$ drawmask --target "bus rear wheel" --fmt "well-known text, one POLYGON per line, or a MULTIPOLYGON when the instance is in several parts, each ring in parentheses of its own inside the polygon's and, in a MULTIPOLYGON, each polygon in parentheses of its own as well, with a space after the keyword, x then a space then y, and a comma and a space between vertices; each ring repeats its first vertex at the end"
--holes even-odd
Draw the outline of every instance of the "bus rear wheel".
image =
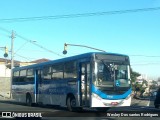
POLYGON ((72 111, 70 112, 77 110, 75 109, 76 107, 76 99, 73 97, 68 97, 67 100, 67 106, 69 111, 72 111))
POLYGON ((32 99, 30 95, 27 95, 26 98, 26 105, 28 106, 32 106, 32 99))

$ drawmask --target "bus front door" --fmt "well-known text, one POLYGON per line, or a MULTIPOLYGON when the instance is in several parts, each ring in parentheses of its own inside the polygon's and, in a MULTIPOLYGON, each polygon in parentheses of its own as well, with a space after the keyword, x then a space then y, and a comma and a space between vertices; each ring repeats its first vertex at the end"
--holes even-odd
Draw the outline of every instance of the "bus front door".
POLYGON ((43 76, 42 71, 43 70, 40 69, 36 70, 36 83, 35 81, 36 85, 35 83, 36 89, 36 95, 37 93, 36 98, 36 102, 40 104, 43 103, 42 90, 42 84, 43 76))
POLYGON ((90 63, 88 62, 82 62, 84 63, 80 63, 80 75, 79 73, 80 77, 80 102, 81 106, 84 106, 89 107, 90 105, 90 63))

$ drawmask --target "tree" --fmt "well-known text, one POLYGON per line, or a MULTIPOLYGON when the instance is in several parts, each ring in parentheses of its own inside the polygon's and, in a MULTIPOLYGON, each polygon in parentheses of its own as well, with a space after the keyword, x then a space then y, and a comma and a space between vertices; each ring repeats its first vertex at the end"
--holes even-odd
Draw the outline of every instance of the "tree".
POLYGON ((142 84, 144 85, 144 83, 147 87, 148 86, 148 82, 145 80, 144 79, 142 84))
POLYGON ((159 77, 157 82, 158 84, 159 87, 160 85, 160 77, 159 77))
POLYGON ((137 91, 138 93, 141 89, 141 85, 140 85, 137 83, 136 82, 138 76, 140 76, 140 73, 133 71, 132 67, 130 70, 131 72, 131 76, 132 90, 134 91, 135 95, 134 97, 137 97, 137 91))
POLYGON ((156 89, 158 87, 154 84, 152 84, 151 86, 150 84, 150 89, 156 89))
POLYGON ((132 70, 132 68, 130 69, 131 73, 131 80, 132 84, 135 83, 136 80, 138 76, 142 75, 141 74, 132 70))
POLYGON ((154 90, 158 89, 158 81, 154 81, 153 79, 151 86, 150 85, 150 89, 156 89, 154 90))

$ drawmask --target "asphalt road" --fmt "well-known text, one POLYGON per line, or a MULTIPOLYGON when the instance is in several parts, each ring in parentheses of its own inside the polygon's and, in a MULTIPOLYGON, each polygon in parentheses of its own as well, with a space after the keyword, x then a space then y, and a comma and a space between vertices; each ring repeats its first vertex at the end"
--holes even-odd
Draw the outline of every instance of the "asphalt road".
MULTIPOLYGON (((6 100, 2 98, 0 98, 0 110, 1 114, 0 116, 7 114, 5 113, 11 114, 15 117, 16 115, 23 116, 28 116, 37 115, 37 117, 42 116, 41 120, 58 120, 56 119, 65 120, 67 119, 72 120, 82 120, 80 119, 87 120, 125 120, 135 119, 146 120, 151 120, 149 119, 159 120, 160 118, 160 117, 148 117, 149 116, 154 115, 160 114, 160 109, 155 109, 153 105, 153 100, 151 99, 140 100, 132 99, 132 105, 129 107, 120 107, 116 108, 116 107, 110 109, 106 112, 99 112, 95 110, 88 109, 84 109, 84 111, 82 112, 70 112, 65 108, 54 106, 39 106, 29 107, 24 105, 26 104, 18 104, 10 100, 6 100), (144 113, 144 116, 141 114, 144 113), (147 117, 143 117, 146 116, 148 116, 147 117)), ((10 119, 16 119, 14 118, 7 118, 10 119)), ((35 119, 35 118, 36 117, 32 118, 35 119)))

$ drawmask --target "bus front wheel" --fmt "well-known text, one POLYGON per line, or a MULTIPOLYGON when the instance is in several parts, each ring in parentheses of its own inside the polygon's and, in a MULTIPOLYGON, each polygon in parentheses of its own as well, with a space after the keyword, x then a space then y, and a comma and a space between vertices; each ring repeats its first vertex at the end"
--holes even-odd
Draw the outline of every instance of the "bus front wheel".
POLYGON ((97 107, 96 110, 100 112, 106 112, 111 108, 109 107, 97 107))
POLYGON ((76 103, 76 99, 73 97, 68 97, 67 100, 67 106, 70 112, 71 110, 71 112, 74 111, 75 111, 76 103))
POLYGON ((27 95, 26 98, 26 105, 28 106, 32 106, 32 99, 30 95, 27 95))
POLYGON ((154 105, 156 106, 154 107, 158 109, 159 107, 159 105, 154 105))

